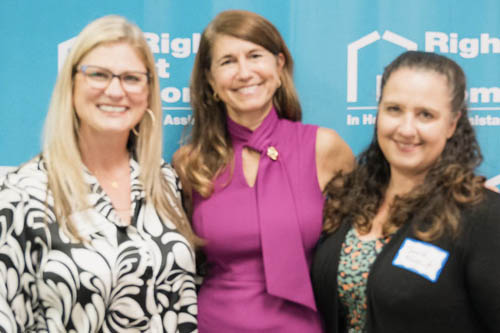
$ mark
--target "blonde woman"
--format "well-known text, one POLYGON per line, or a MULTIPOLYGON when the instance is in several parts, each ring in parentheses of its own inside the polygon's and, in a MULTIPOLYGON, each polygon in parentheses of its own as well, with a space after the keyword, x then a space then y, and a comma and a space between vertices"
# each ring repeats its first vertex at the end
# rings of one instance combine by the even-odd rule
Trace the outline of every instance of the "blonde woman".
POLYGON ((178 181, 173 169, 161 160, 162 143, 161 107, 158 82, 154 67, 154 59, 140 29, 122 17, 107 16, 90 23, 79 35, 58 77, 46 122, 42 153, 8 174, 0 190, 0 330, 10 332, 42 331, 57 332, 197 332, 193 246, 197 241, 180 207, 178 181))

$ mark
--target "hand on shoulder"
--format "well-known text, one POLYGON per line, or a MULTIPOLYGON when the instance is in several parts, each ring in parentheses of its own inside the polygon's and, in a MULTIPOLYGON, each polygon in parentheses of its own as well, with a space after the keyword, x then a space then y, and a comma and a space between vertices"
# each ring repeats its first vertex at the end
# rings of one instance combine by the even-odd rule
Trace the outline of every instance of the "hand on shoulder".
POLYGON ((499 193, 500 193, 500 192, 499 188, 491 183, 485 182, 484 186, 488 189, 494 192, 499 193))
POLYGON ((322 191, 333 175, 342 169, 345 173, 351 171, 355 163, 355 158, 350 148, 337 132, 328 128, 320 127, 318 130, 316 140, 316 160, 318 180, 321 189, 322 191))

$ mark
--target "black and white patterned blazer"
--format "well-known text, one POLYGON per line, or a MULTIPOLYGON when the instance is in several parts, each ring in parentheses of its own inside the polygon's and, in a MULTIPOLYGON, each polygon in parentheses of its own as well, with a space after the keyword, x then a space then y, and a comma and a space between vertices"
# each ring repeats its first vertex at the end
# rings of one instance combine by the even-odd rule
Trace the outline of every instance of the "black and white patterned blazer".
MULTIPOLYGON (((54 217, 51 197, 47 198, 47 175, 42 158, 37 157, 6 175, 0 187, 0 332, 167 332, 172 333, 197 332, 197 299, 194 279, 195 269, 194 253, 186 240, 170 221, 162 222, 151 204, 144 200, 145 195, 138 177, 140 170, 136 161, 130 159, 131 175, 131 197, 134 216, 130 226, 122 226, 109 198, 98 184, 97 179, 84 169, 85 178, 91 188, 90 209, 73 214, 80 234, 90 240, 86 243, 72 241, 60 228, 54 217)), ((164 175, 179 196, 178 179, 171 166, 165 163, 163 167, 164 175)))

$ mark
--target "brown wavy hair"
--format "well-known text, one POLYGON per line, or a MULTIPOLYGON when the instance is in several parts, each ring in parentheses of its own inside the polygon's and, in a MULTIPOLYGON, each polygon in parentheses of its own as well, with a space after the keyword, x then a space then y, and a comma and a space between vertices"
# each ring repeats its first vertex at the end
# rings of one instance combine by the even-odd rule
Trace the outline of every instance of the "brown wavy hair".
MULTIPOLYGON (((413 217, 424 222, 415 227, 416 236, 425 241, 433 240, 445 235, 457 236, 459 228, 460 211, 464 206, 474 204, 482 200, 484 193, 484 177, 475 174, 474 170, 482 161, 482 157, 475 133, 468 119, 465 97, 466 79, 463 71, 458 64, 446 57, 432 53, 417 51, 409 51, 402 54, 384 69, 381 85, 381 101, 385 85, 394 71, 403 68, 415 69, 435 72, 446 77, 450 90, 452 111, 459 117, 454 134, 447 142, 441 156, 429 170, 423 182, 406 195, 396 197, 390 208, 389 219, 383 224, 383 235, 389 235, 413 217)), ((325 188, 327 199, 324 209, 324 230, 329 233, 338 229, 341 223, 348 220, 362 234, 370 232, 372 221, 383 201, 390 178, 390 165, 381 150, 377 138, 375 125, 375 133, 369 146, 358 158, 358 164, 354 170, 347 174, 337 174, 325 188)))
POLYGON ((229 10, 220 13, 211 21, 202 34, 191 77, 190 90, 191 105, 193 109, 194 123, 190 136, 187 140, 188 144, 182 147, 176 154, 174 161, 177 171, 185 183, 204 197, 210 196, 213 191, 213 181, 219 172, 226 166, 230 165, 233 155, 230 137, 226 127, 226 108, 223 102, 218 99, 214 98, 214 92, 209 83, 208 76, 211 68, 213 47, 218 36, 225 35, 248 41, 261 46, 275 55, 283 54, 285 61, 280 77, 282 83, 273 96, 273 103, 279 117, 295 121, 301 120, 301 108, 293 81, 293 59, 281 35, 274 25, 263 17, 253 12, 238 10, 229 10))

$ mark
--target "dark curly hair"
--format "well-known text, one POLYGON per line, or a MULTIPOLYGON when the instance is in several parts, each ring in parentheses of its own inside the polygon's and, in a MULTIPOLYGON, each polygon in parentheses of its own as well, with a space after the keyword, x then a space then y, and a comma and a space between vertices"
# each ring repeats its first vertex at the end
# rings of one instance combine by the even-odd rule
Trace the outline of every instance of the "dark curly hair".
MULTIPOLYGON (((465 99, 466 81, 464 73, 458 64, 446 57, 432 53, 417 51, 409 51, 402 54, 385 68, 381 83, 381 101, 385 85, 392 74, 399 69, 406 68, 436 72, 445 76, 451 91, 451 110, 459 116, 455 132, 447 142, 441 156, 428 171, 423 182, 407 194, 396 197, 390 208, 389 217, 383 226, 383 235, 389 235, 407 222, 412 217, 425 221, 415 227, 416 236, 425 241, 436 239, 446 234, 456 237, 459 227, 460 210, 466 205, 474 204, 482 200, 484 193, 484 177, 475 174, 474 170, 482 162, 482 156, 472 127, 467 116, 467 108, 465 99)), ((324 230, 329 233, 337 230, 343 221, 350 221, 363 235, 371 230, 372 222, 384 199, 390 178, 390 167, 388 162, 380 148, 377 138, 377 125, 372 141, 366 150, 359 155, 357 167, 348 174, 337 173, 325 188, 327 199, 324 209, 324 230)))

